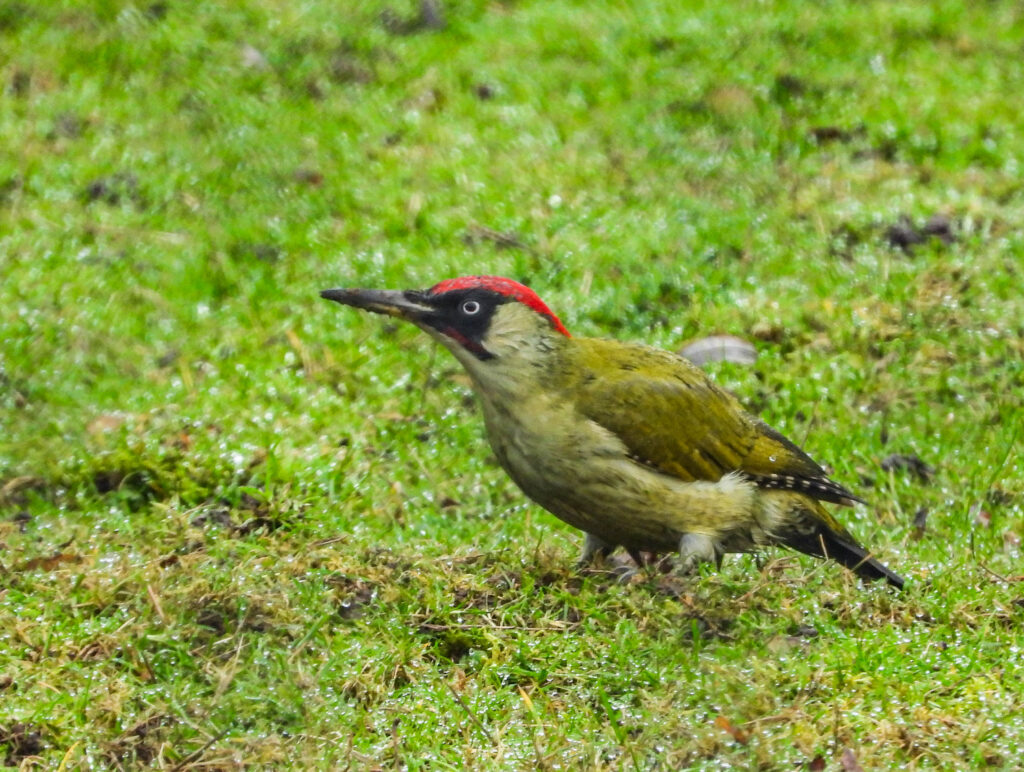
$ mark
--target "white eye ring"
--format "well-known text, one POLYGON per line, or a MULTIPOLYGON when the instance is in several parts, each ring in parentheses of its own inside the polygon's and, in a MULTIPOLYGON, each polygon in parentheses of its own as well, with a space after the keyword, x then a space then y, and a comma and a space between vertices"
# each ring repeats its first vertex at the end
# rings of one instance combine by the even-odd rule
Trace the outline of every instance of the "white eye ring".
POLYGON ((474 300, 466 300, 461 306, 461 311, 466 315, 476 315, 481 309, 480 303, 474 300))

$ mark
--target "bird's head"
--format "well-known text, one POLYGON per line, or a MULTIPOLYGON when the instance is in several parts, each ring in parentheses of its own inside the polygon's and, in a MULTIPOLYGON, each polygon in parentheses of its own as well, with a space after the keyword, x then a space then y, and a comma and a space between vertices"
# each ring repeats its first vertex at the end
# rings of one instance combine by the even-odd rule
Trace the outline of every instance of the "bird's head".
POLYGON ((448 348, 476 379, 486 372, 503 370, 505 365, 520 367, 526 363, 536 363, 570 336, 563 324, 532 289, 510 279, 492 276, 466 276, 443 281, 426 290, 404 290, 333 289, 321 291, 321 297, 347 305, 407 320, 421 328, 448 348))

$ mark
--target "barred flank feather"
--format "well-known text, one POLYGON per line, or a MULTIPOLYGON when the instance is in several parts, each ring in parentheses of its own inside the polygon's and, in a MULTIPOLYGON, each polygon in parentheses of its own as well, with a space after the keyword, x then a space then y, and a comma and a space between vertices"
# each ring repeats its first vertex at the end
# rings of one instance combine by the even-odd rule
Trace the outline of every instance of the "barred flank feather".
POLYGON ((867 503, 839 484, 825 477, 812 478, 783 474, 747 474, 748 478, 758 486, 767 489, 783 489, 805 494, 815 499, 827 502, 845 505, 851 505, 856 502, 861 503, 867 503))

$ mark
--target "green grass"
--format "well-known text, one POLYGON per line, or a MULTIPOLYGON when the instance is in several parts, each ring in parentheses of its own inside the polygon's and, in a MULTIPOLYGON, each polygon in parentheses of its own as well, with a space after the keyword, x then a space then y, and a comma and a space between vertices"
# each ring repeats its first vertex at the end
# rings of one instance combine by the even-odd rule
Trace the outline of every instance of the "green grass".
POLYGON ((1024 482, 1018 427, 1024 418, 1024 116, 1023 13, 1016 2, 749 3, 445 2, 445 29, 419 28, 413 2, 0 2, 0 763, 31 768, 727 769, 1017 768, 1024 737, 1024 599, 1020 563, 1024 482), (674 349, 707 333, 731 333, 757 343, 757 366, 712 365, 714 376, 871 502, 841 515, 854 533, 911 582, 903 595, 859 584, 840 568, 778 551, 727 560, 722 570, 694 579, 647 575, 623 587, 606 574, 574 572, 579 535, 523 499, 489 454, 467 382, 452 359, 414 331, 320 301, 317 290, 332 286, 424 287, 451 275, 488 272, 527 280, 576 333, 641 340, 674 349), (915 230, 940 214, 956 235, 900 249, 889 231, 907 217, 915 230), (935 468, 930 481, 881 465, 893 453, 916 455, 935 468))

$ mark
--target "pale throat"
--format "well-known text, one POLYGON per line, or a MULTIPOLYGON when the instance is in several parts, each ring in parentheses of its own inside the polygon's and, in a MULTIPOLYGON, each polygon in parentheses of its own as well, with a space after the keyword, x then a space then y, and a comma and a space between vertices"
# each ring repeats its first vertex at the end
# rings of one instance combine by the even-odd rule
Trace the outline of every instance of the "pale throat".
POLYGON ((554 328, 548 319, 519 303, 507 303, 497 308, 488 330, 480 343, 493 357, 482 360, 450 339, 442 340, 466 369, 478 387, 493 393, 502 393, 522 399, 528 392, 544 387, 552 361, 552 354, 568 339, 554 328))

